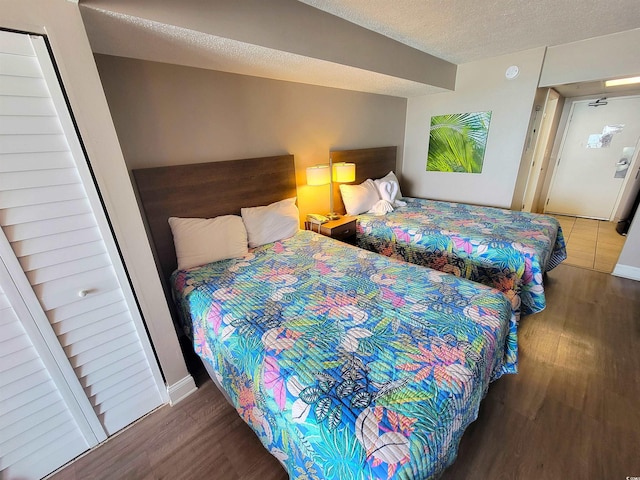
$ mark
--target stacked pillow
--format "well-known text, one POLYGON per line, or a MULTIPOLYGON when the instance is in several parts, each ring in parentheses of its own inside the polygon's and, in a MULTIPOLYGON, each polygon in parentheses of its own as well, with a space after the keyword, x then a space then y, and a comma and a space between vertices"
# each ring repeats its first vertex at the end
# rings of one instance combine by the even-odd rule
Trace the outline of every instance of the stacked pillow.
POLYGON ((361 213, 368 212, 373 206, 380 199, 378 190, 373 180, 369 179, 359 185, 348 185, 342 184, 339 186, 343 201, 347 214, 352 215, 357 215, 361 213))
POLYGON ((391 170, 385 177, 375 180, 368 179, 360 185, 348 185, 342 184, 339 186, 346 212, 350 215, 356 215, 367 212, 371 212, 382 199, 392 206, 400 206, 402 195, 400 189, 398 179, 391 170))
POLYGON ((246 208, 241 208, 241 216, 227 215, 209 219, 169 217, 169 224, 173 235, 179 270, 200 266, 215 261, 245 256, 248 252, 248 247, 255 247, 288 238, 294 235, 299 230, 299 213, 296 204, 296 196, 265 206, 246 208))
POLYGON ((249 247, 255 247, 287 238, 291 237, 297 233, 299 228, 299 212, 297 206, 295 205, 296 197, 287 199, 273 203, 267 206, 263 206, 241 209, 242 219, 247 230, 249 247))
MULTIPOLYGON (((241 216, 227 215, 209 219, 170 217, 169 224, 173 235, 179 269, 188 269, 216 261, 245 256, 248 252, 248 247, 253 248, 290 237, 296 234, 299 228, 299 212, 294 197, 267 205, 241 209, 241 216)), ((369 179, 359 185, 340 185, 340 189, 347 213, 351 215, 355 215, 376 210, 382 213, 393 209, 381 207, 379 203, 384 202, 391 206, 400 206, 402 196, 398 180, 393 172, 389 172, 385 177, 375 180, 369 179)))
POLYGON ((227 215, 210 219, 194 218, 184 218, 170 217, 168 221, 173 235, 178 265, 178 269, 182 270, 225 259, 240 257, 248 253, 247 242, 247 233, 241 218, 235 215, 227 215))

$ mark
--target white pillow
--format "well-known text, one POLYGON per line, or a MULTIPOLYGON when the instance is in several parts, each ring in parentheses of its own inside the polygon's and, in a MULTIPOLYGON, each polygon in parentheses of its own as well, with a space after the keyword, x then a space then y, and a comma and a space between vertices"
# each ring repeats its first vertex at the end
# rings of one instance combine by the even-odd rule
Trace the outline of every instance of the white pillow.
POLYGON ((246 208, 241 208, 241 214, 247 231, 250 247, 255 247, 288 238, 296 234, 299 229, 299 211, 295 204, 296 196, 265 206, 246 208))
POLYGON ((241 218, 236 215, 227 215, 210 219, 169 217, 168 221, 173 235, 179 270, 186 269, 225 259, 241 257, 248 253, 247 240, 247 232, 241 218))
MULTIPOLYGON (((379 189, 381 182, 391 182, 397 184, 397 193, 390 203, 394 203, 403 197, 400 189, 399 182, 393 171, 391 171, 384 177, 380 179, 377 179, 374 181, 377 188, 379 189)), ((383 198, 382 196, 381 194, 381 198, 383 198)))
POLYGON ((347 214, 352 215, 357 215, 369 211, 376 203, 380 199, 378 191, 375 184, 372 179, 368 179, 360 185, 352 185, 340 184, 340 190, 347 214))

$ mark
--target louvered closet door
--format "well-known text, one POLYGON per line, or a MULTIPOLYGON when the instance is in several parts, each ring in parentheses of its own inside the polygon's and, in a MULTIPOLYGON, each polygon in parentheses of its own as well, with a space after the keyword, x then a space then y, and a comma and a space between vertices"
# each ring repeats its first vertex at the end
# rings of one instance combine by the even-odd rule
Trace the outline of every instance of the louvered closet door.
POLYGON ((167 395, 122 265, 87 166, 44 42, 41 38, 0 31, 0 227, 0 253, 8 271, 43 333, 49 347, 58 362, 68 362, 72 368, 68 383, 77 396, 83 395, 90 403, 95 419, 109 436, 166 401, 167 395))
MULTIPOLYGON (((4 292, 0 287, 0 478, 13 479, 40 478, 83 452, 97 442, 88 425, 83 425, 85 432, 76 421, 72 410, 59 391, 66 387, 55 382, 22 323, 29 314, 22 307, 21 322, 4 292)), ((73 395, 67 391, 67 396, 74 403, 73 395)), ((0 269, 4 269, 4 265, 0 263, 0 269)))

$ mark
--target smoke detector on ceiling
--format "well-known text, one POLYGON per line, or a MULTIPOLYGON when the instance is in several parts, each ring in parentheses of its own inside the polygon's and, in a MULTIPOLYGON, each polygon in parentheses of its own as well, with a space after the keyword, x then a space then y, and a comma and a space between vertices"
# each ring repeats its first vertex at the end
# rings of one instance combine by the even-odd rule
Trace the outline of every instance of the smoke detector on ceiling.
POLYGON ((505 77, 510 80, 514 79, 518 76, 519 72, 519 67, 514 65, 512 65, 507 68, 505 72, 505 77))

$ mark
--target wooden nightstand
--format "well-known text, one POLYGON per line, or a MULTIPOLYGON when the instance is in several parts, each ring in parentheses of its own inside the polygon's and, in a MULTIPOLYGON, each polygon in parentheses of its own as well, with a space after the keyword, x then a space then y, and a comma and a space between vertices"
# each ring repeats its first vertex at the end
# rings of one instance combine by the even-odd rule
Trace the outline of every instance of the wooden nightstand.
POLYGON ((336 220, 332 220, 321 225, 305 222, 305 229, 315 231, 323 235, 342 241, 352 244, 355 244, 356 240, 356 217, 345 215, 336 220))

